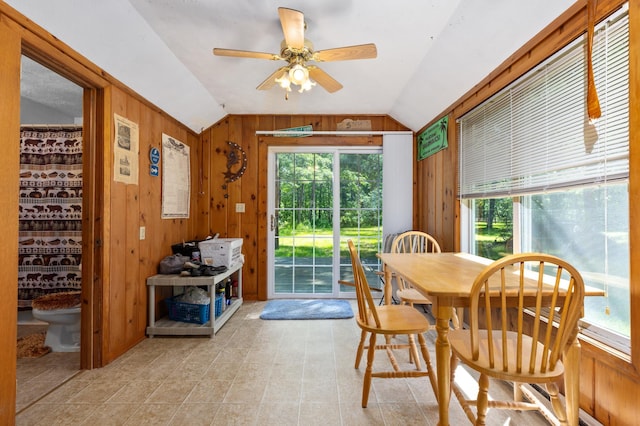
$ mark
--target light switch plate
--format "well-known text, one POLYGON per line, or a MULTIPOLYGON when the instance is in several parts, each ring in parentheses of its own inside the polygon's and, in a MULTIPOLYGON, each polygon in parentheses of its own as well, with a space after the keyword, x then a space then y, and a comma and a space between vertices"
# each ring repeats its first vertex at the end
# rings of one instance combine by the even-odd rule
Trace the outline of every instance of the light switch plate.
POLYGON ((244 213, 245 211, 245 204, 243 203, 236 203, 236 213, 244 213))
POLYGON ((146 228, 143 226, 141 226, 139 230, 139 239, 141 240, 145 240, 146 234, 146 228))

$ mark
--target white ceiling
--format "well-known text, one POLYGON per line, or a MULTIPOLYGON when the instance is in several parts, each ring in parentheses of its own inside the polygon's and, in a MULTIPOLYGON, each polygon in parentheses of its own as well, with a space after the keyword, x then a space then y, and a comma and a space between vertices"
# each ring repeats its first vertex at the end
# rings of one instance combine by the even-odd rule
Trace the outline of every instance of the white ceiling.
POLYGON ((571 5, 575 0, 348 0, 108 0, 4 0, 9 4, 113 76, 198 133, 229 114, 388 114, 416 132, 441 113, 571 5), (307 25, 306 37, 313 42, 316 50, 375 42, 378 52, 376 59, 320 63, 320 67, 344 85, 344 89, 332 94, 318 86, 302 94, 293 91, 285 101, 284 91, 277 86, 268 91, 259 91, 254 88, 285 62, 213 56, 213 47, 278 53, 283 37, 277 10, 281 6, 303 11, 307 25))

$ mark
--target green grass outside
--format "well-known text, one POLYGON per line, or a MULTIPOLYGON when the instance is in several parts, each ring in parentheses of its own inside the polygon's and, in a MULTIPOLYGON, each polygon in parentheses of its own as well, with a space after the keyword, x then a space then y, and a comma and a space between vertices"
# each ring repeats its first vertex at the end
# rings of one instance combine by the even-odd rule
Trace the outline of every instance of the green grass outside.
MULTIPOLYGON (((511 252, 506 240, 511 236, 511 224, 501 223, 494 223, 491 230, 486 230, 486 222, 476 222, 476 242, 478 254, 491 259, 497 259, 511 252)), ((313 257, 315 248, 315 257, 323 257, 330 258, 333 254, 333 229, 318 229, 314 231, 298 226, 295 233, 297 257, 313 257)), ((341 242, 346 248, 346 241, 359 234, 361 255, 364 259, 374 257, 378 250, 377 245, 378 227, 369 227, 367 228, 342 228, 341 242)), ((279 246, 275 253, 276 257, 292 257, 294 236, 292 228, 280 228, 279 233, 279 246)))
MULTIPOLYGON (((315 257, 332 257, 333 253, 333 229, 317 229, 312 234, 311 230, 301 230, 299 226, 296 232, 296 257, 313 257, 315 247, 315 257)), ((359 233, 361 252, 361 256, 366 257, 374 257, 377 252, 377 243, 378 227, 371 227, 369 228, 349 228, 343 228, 342 231, 341 241, 346 249, 346 241, 359 233)), ((292 257, 293 253, 293 243, 294 239, 291 228, 279 229, 279 245, 275 253, 275 257, 292 257)))
POLYGON ((512 235, 512 225, 503 222, 497 223, 493 223, 492 229, 488 230, 485 222, 475 222, 476 232, 476 251, 478 255, 492 259, 498 259, 506 255, 512 253, 512 247, 508 244, 508 240, 512 235))

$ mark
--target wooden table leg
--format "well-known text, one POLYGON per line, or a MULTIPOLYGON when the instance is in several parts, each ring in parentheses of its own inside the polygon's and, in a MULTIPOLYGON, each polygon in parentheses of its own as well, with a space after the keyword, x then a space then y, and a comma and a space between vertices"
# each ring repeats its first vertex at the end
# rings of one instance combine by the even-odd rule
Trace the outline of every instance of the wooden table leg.
POLYGON ((392 273, 391 269, 383 265, 384 275, 384 298, 385 304, 389 305, 392 304, 392 273))
POLYGON ((452 307, 437 302, 431 307, 435 311, 437 336, 435 345, 436 357, 437 383, 437 393, 439 409, 439 418, 438 425, 443 426, 448 426, 449 422, 448 413, 449 407, 451 386, 450 381, 451 374, 450 367, 450 360, 451 354, 450 345, 448 340, 449 324, 452 312, 452 307))
POLYGON ((565 370, 564 375, 564 379, 566 403, 566 408, 568 424, 572 426, 577 426, 579 423, 579 403, 580 389, 579 385, 580 365, 580 343, 576 337, 573 342, 565 350, 563 354, 563 362, 565 370))

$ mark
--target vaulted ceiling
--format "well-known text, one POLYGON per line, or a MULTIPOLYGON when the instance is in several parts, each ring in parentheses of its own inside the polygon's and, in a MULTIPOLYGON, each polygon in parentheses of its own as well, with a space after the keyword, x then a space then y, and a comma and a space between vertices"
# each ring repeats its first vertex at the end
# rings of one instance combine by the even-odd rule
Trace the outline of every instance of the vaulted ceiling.
POLYGON ((388 114, 416 132, 441 113, 553 20, 572 5, 574 0, 315 0, 111 0, 107 1, 47 0, 4 0, 10 5, 141 95, 195 131, 200 132, 228 114, 388 114), (255 88, 284 62, 280 61, 214 56, 211 49, 217 47, 279 54, 283 33, 278 14, 278 6, 303 11, 307 27, 305 37, 313 42, 316 50, 369 43, 377 45, 377 58, 371 59, 319 63, 320 67, 345 87, 330 94, 318 85, 305 93, 291 92, 287 101, 284 90, 277 86, 265 92, 255 88))

